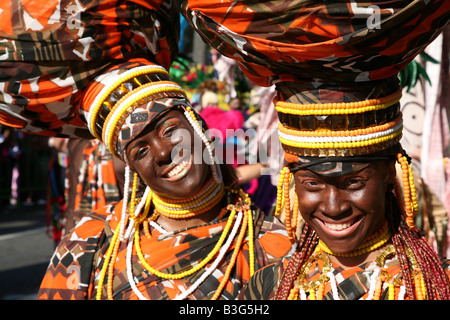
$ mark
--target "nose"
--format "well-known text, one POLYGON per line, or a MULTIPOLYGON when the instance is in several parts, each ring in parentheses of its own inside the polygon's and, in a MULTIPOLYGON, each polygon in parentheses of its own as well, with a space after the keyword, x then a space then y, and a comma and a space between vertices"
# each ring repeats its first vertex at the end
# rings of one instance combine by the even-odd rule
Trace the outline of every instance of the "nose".
POLYGON ((336 217, 343 214, 349 212, 350 208, 350 203, 346 197, 344 191, 340 190, 337 186, 332 185, 328 185, 326 191, 322 194, 323 196, 320 202, 319 209, 324 215, 331 217, 336 217))
POLYGON ((171 153, 173 146, 169 143, 171 142, 166 141, 163 139, 153 138, 150 144, 150 149, 153 156, 154 161, 159 165, 166 164, 171 162, 171 153))

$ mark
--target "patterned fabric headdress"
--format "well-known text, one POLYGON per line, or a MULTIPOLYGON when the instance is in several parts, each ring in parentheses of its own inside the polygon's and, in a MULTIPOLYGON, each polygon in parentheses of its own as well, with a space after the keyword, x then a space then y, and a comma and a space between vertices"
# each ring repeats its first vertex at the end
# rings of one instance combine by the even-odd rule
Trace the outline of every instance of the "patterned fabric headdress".
POLYGON ((179 15, 173 1, 155 0, 131 0, 127 1, 107 0, 97 1, 46 1, 41 4, 35 1, 2 1, 0 8, 1 17, 0 26, 0 123, 16 128, 21 131, 40 135, 92 139, 80 110, 80 105, 85 96, 85 88, 96 78, 115 65, 139 56, 143 56, 168 69, 178 52, 179 26, 179 15))
POLYGON ((166 69, 158 65, 151 63, 144 59, 133 59, 133 60, 116 66, 96 79, 88 88, 83 101, 82 108, 89 129, 93 136, 102 141, 115 156, 124 160, 124 151, 128 142, 135 137, 159 114, 177 105, 190 106, 185 93, 180 86, 172 81, 166 69))
MULTIPOLYGON (((285 151, 285 158, 291 167, 300 166, 325 174, 341 174, 361 169, 368 160, 380 159, 390 154, 404 160, 404 153, 394 153, 394 149, 401 150, 399 143, 402 130, 402 118, 399 102, 402 92, 396 75, 403 68, 436 37, 449 21, 450 13, 450 2, 443 0, 336 1, 332 2, 296 0, 282 2, 222 1, 212 9, 206 1, 184 0, 182 6, 184 15, 204 40, 223 54, 237 61, 248 78, 260 86, 276 85, 277 95, 274 102, 279 115, 279 137, 285 151)), ((280 176, 287 175, 292 175, 287 167, 280 176)), ((406 188, 413 189, 408 180, 406 188)), ((416 205, 407 206, 413 211, 416 205)), ((409 166, 404 166, 404 170, 409 172, 409 166)), ((407 221, 412 227, 412 217, 407 221)))

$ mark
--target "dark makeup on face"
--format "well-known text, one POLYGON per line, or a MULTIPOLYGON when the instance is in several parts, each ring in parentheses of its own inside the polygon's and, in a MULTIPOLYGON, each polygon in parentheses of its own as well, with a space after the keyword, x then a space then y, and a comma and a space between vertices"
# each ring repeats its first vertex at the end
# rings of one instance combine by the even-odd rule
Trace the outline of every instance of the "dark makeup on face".
POLYGON ((332 176, 320 175, 304 168, 294 173, 295 187, 299 202, 299 210, 304 219, 317 233, 320 239, 333 251, 339 253, 350 252, 362 244, 369 237, 382 226, 385 220, 385 194, 388 189, 388 185, 393 182, 395 175, 395 168, 393 162, 380 161, 372 163, 362 170, 339 176, 332 176))
POLYGON ((172 110, 152 121, 133 141, 129 143, 126 149, 127 158, 132 169, 137 172, 147 186, 160 195, 172 198, 185 198, 190 196, 199 190, 210 174, 210 167, 202 161, 194 161, 195 145, 201 145, 203 152, 204 145, 193 141, 197 138, 192 127, 181 111, 177 110, 172 110))

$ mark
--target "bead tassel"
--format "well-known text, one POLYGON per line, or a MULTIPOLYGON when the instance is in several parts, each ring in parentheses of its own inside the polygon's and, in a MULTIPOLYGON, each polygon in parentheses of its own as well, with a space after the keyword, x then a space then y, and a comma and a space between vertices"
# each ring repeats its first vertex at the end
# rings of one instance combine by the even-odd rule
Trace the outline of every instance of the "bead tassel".
POLYGON ((407 159, 403 154, 399 153, 397 156, 398 162, 400 163, 402 171, 403 190, 404 198, 403 196, 404 202, 404 206, 406 215, 405 220, 409 228, 412 230, 415 228, 414 221, 414 217, 418 210, 418 205, 413 178, 412 171, 407 159))

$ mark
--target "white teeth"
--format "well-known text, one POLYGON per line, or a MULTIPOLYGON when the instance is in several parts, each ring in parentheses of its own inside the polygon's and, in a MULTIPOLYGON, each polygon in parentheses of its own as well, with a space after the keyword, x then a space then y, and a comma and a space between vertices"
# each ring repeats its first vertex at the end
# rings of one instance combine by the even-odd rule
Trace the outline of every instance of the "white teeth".
POLYGON ((188 166, 188 162, 187 161, 183 161, 183 162, 178 165, 176 165, 168 174, 167 173, 168 177, 173 177, 179 174, 188 166))
POLYGON ((325 226, 329 228, 330 229, 338 231, 343 230, 351 226, 352 225, 351 223, 343 224, 333 224, 325 223, 324 221, 325 226))

